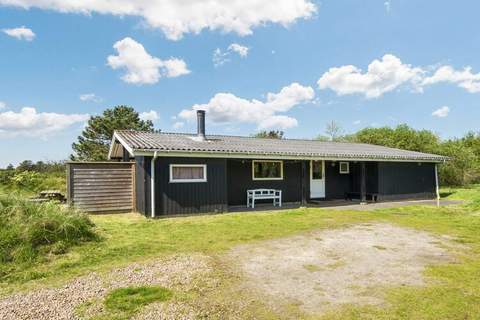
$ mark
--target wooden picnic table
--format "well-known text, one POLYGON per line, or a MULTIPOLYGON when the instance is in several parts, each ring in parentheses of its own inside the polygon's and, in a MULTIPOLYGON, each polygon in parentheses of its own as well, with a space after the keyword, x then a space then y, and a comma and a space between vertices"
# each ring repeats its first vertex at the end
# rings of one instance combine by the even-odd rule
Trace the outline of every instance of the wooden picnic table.
POLYGON ((66 198, 62 192, 58 190, 44 190, 40 192, 37 199, 41 201, 42 200, 47 200, 45 201, 51 200, 55 200, 63 202, 66 201, 66 198))

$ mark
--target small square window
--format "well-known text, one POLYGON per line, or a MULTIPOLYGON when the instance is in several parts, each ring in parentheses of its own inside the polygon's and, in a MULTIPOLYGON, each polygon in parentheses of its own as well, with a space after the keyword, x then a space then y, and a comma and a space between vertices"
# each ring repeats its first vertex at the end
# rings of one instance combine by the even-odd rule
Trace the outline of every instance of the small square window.
POLYGON ((206 165, 202 164, 196 165, 174 164, 170 164, 170 182, 173 183, 201 182, 206 182, 207 178, 206 165))
POLYGON ((349 174, 349 162, 340 162, 339 165, 339 170, 340 174, 349 174))

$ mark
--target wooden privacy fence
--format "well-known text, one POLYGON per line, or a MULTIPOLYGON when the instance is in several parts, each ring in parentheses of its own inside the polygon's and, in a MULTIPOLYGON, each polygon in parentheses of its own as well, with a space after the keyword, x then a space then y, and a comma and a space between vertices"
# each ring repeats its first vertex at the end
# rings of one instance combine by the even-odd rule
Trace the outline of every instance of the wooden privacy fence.
POLYGON ((134 193, 135 177, 135 168, 134 163, 128 162, 71 162, 67 164, 67 196, 69 205, 71 205, 88 212, 128 212, 134 210, 135 197, 134 193))

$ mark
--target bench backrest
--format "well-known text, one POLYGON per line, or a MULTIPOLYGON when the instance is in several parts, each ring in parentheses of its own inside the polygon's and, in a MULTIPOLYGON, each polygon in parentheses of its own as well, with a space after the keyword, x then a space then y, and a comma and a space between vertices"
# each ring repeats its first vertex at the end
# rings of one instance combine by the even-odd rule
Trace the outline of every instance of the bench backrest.
POLYGON ((252 193, 254 193, 257 197, 257 195, 270 196, 270 195, 272 196, 276 195, 279 191, 280 190, 270 189, 255 189, 253 190, 247 190, 252 193))

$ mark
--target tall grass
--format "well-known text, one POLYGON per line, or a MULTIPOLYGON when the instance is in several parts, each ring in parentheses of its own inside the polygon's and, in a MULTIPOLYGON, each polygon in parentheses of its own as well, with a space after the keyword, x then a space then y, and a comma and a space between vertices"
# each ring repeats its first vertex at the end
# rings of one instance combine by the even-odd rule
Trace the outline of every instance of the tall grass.
POLYGON ((79 243, 98 239, 95 230, 95 226, 88 216, 70 208, 64 207, 54 203, 34 203, 22 198, 11 196, 0 196, 0 277, 4 277, 11 269, 15 269, 22 265, 28 265, 49 254, 63 254, 72 246, 79 243))

